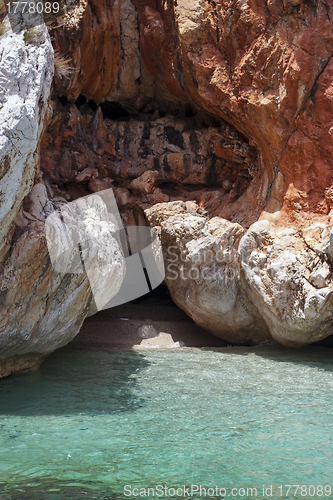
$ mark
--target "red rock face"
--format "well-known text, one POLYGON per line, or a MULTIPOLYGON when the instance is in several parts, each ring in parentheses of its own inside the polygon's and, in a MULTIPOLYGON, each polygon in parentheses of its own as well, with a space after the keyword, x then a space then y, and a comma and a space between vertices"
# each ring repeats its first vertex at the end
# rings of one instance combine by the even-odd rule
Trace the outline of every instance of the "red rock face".
POLYGON ((157 114, 143 113, 136 119, 124 117, 113 120, 103 117, 102 110, 99 106, 94 113, 86 102, 78 109, 75 104, 63 106, 58 102, 55 106, 53 116, 41 145, 43 179, 52 198, 60 196, 69 201, 85 195, 113 187, 121 207, 146 209, 158 203, 178 200, 193 201, 209 211, 211 216, 218 215, 244 194, 258 173, 259 167, 257 151, 244 137, 221 119, 215 127, 199 125, 198 119, 170 115, 160 118, 157 114))
MULTIPOLYGON (((72 56, 72 63, 75 69, 73 73, 69 95, 77 96, 82 92, 102 100, 116 84, 119 61, 121 55, 120 48, 121 43, 120 36, 119 11, 118 2, 108 2, 99 0, 90 2, 81 1, 79 6, 64 29, 56 29, 51 31, 58 49, 63 54, 72 56), (103 72, 103 77, 99 74, 103 72)), ((57 83, 60 90, 64 89, 62 82, 58 79, 57 83)))
MULTIPOLYGON (((331 183, 331 166, 327 155, 316 139, 318 132, 331 118, 329 102, 324 103, 321 95, 325 94, 325 75, 329 79, 330 66, 325 67, 332 53, 332 27, 329 17, 330 3, 284 2, 284 8, 279 7, 280 3, 252 2, 248 1, 237 7, 228 2, 204 2, 201 14, 193 14, 192 21, 197 24, 201 37, 196 37, 196 29, 180 28, 179 33, 182 49, 186 83, 192 98, 206 109, 212 106, 227 118, 231 119, 237 128, 248 133, 261 152, 262 181, 266 173, 271 184, 279 170, 284 177, 284 183, 272 190, 266 185, 262 192, 259 179, 256 188, 262 209, 266 206, 267 212, 274 212, 282 206, 284 218, 279 217, 283 224, 295 218, 295 211, 300 211, 287 201, 294 198, 310 199, 302 205, 303 219, 308 211, 319 216, 328 211, 324 201, 325 188, 331 183), (318 110, 315 103, 317 94, 320 103, 318 110)), ((178 2, 178 12, 184 6, 183 15, 186 15, 186 2, 178 2)), ((251 201, 245 198, 241 202, 249 207, 251 201)))
MULTIPOLYGON (((75 99, 80 93, 98 101, 109 100, 122 102, 129 109, 138 110, 144 107, 158 108, 167 105, 179 109, 189 104, 226 120, 249 139, 259 152, 259 173, 240 196, 229 197, 221 201, 220 216, 248 225, 260 217, 271 219, 276 225, 297 224, 302 227, 315 219, 324 221, 330 211, 331 195, 329 190, 332 174, 332 73, 333 35, 331 18, 333 13, 331 1, 304 1, 250 0, 236 4, 227 0, 185 0, 114 2, 90 0, 87 6, 80 5, 65 28, 54 30, 55 44, 60 51, 71 55, 75 71, 70 81, 58 81, 57 90, 75 99)), ((217 145, 216 149, 224 160, 228 160, 228 151, 217 145)))
MULTIPOLYGON (((85 278, 75 276, 63 278, 51 269, 45 239, 45 220, 56 205, 113 187, 126 225, 150 224, 160 231, 165 250, 172 244, 187 257, 189 280, 165 278, 177 304, 204 327, 231 342, 255 343, 272 338, 285 345, 305 345, 333 334, 333 236, 331 210, 333 204, 332 165, 333 108, 332 104, 333 0, 87 0, 77 0, 77 6, 66 19, 55 21, 49 28, 57 52, 53 112, 38 147, 41 172, 36 172, 34 189, 23 199, 33 182, 37 158, 34 148, 21 159, 16 154, 4 156, 1 177, 17 165, 26 172, 2 222, 4 245, 1 254, 2 326, 0 376, 38 365, 45 355, 74 336, 91 308, 91 291, 85 278), (208 269, 201 266, 199 240, 208 247, 208 269), (190 271, 197 265, 198 279, 190 271)), ((47 73, 52 67, 51 49, 37 40, 25 41, 18 35, 16 45, 25 44, 21 52, 29 63, 23 65, 30 75, 18 88, 22 116, 26 116, 28 100, 38 97, 29 116, 42 118, 51 82, 47 73)), ((3 94, 10 100, 20 78, 5 61, 0 62, 11 79, 3 94)), ((22 133, 12 132, 15 139, 25 143, 27 119, 22 121, 22 133)), ((12 196, 12 182, 6 181, 4 192, 12 196)), ((6 128, 6 137, 11 137, 11 130, 6 128)), ((178 271, 184 268, 180 257, 178 271)))

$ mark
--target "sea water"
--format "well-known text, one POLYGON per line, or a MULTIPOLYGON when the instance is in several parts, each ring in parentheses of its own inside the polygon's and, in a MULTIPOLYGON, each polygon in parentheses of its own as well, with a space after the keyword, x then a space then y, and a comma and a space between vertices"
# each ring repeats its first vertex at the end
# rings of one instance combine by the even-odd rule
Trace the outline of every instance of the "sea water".
POLYGON ((39 371, 0 380, 0 498, 42 500, 153 498, 225 498, 286 499, 333 498, 333 350, 320 348, 290 349, 271 347, 252 348, 190 349, 137 351, 59 350, 46 360, 39 371))

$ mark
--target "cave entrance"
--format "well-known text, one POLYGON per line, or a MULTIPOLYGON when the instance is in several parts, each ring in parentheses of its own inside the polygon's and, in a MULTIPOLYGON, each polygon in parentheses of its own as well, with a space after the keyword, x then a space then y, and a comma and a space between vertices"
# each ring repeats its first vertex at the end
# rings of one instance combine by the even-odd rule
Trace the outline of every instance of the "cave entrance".
POLYGON ((194 323, 192 319, 174 303, 169 293, 167 286, 163 283, 153 291, 139 298, 111 309, 104 310, 85 320, 80 332, 67 346, 74 348, 90 348, 107 349, 153 348, 192 347, 223 347, 227 345, 224 341, 211 335, 194 323))
MULTIPOLYGON (((179 103, 168 110, 152 102, 141 110, 134 111, 129 103, 108 101, 97 103, 81 94, 74 102, 63 96, 58 97, 58 104, 55 108, 54 125, 47 130, 47 141, 41 150, 42 168, 56 196, 61 196, 70 201, 102 189, 115 188, 126 189, 118 195, 124 205, 131 199, 132 205, 147 206, 170 201, 193 201, 206 210, 210 217, 219 216, 227 218, 229 213, 234 214, 228 207, 240 198, 247 190, 259 171, 258 151, 246 137, 221 118, 196 108, 188 103, 179 103), (137 189, 133 189, 132 182, 148 171, 158 173, 158 186, 142 185, 137 189), (78 113, 69 114, 69 105, 76 106, 78 113), (99 120, 103 118, 96 129, 96 114, 99 120)), ((237 219, 238 224, 244 222, 237 219)))
MULTIPOLYGON (((41 147, 41 167, 44 173, 43 179, 52 198, 70 202, 84 196, 106 190, 113 190, 125 226, 131 226, 137 209, 144 210, 158 203, 177 201, 195 202, 207 218, 215 216, 232 217, 222 211, 243 195, 258 172, 258 152, 248 139, 223 119, 196 108, 186 102, 169 107, 151 103, 135 113, 131 108, 130 103, 106 102, 97 103, 81 94, 74 102, 63 96, 58 97, 52 118, 41 147), (78 109, 70 112, 70 105, 78 109)), ((85 321, 80 333, 70 344, 76 347, 116 348, 149 347, 171 347, 178 342, 190 347, 213 346, 225 346, 225 342, 211 336, 194 323, 188 316, 173 303, 164 284, 140 299, 100 312, 85 321)))
POLYGON ((110 101, 102 102, 98 104, 92 99, 90 99, 83 95, 79 95, 79 97, 75 100, 70 100, 65 96, 58 96, 58 100, 64 107, 69 104, 74 104, 77 108, 82 114, 91 112, 95 113, 98 107, 100 107, 102 111, 103 115, 103 119, 117 120, 128 121, 131 117, 130 113, 118 102, 110 101))

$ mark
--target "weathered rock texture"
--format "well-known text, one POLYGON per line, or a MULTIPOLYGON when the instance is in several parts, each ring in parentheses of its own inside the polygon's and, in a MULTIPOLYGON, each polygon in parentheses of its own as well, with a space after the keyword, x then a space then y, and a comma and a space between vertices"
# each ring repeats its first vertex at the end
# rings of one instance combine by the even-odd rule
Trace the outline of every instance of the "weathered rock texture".
POLYGON ((181 118, 173 116, 157 117, 142 113, 138 119, 120 118, 116 121, 108 118, 103 119, 102 109, 98 107, 94 113, 87 104, 82 105, 79 111, 74 104, 64 107, 59 103, 55 103, 53 117, 41 144, 42 163, 41 168, 44 173, 44 180, 48 185, 51 196, 64 196, 69 200, 100 190, 112 187, 119 196, 119 189, 127 188, 133 195, 120 205, 128 203, 146 208, 155 203, 176 199, 195 200, 218 216, 225 205, 239 198, 247 189, 258 172, 258 161, 256 149, 250 146, 245 138, 222 120, 215 120, 219 126, 199 126, 197 118, 181 118))
POLYGON ((0 37, 0 51, 1 55, 0 72, 0 121, 1 125, 0 136, 0 179, 1 183, 0 214, 1 225, 0 230, 0 256, 5 250, 5 246, 11 233, 11 226, 21 206, 23 198, 27 195, 32 187, 38 161, 37 146, 43 127, 50 87, 53 76, 53 61, 52 49, 46 30, 40 34, 42 40, 37 44, 28 44, 24 41, 23 34, 19 35, 8 33, 0 37))
POLYGON ((268 220, 263 220, 252 225, 240 241, 238 254, 242 270, 241 286, 258 310, 268 326, 269 331, 275 340, 286 345, 300 345, 315 342, 333 333, 333 287, 330 263, 328 262, 327 253, 323 252, 323 246, 328 243, 329 233, 324 226, 312 226, 307 232, 307 237, 302 236, 295 228, 282 229, 276 232, 268 220))
MULTIPOLYGON (((185 267, 189 272, 203 243, 213 252, 219 247, 232 260, 218 266, 235 274, 234 281, 212 280, 209 285, 201 278, 189 284, 180 279, 167 282, 176 302, 201 325, 232 342, 252 342, 272 338, 289 346, 313 342, 331 334, 331 231, 333 115, 331 83, 333 46, 332 1, 300 1, 250 0, 236 3, 225 0, 137 0, 107 3, 90 0, 87 4, 81 3, 63 29, 53 29, 57 49, 69 54, 75 71, 70 79, 57 80, 57 91, 77 103, 80 113, 68 105, 65 118, 56 123, 58 111, 43 145, 45 178, 56 194, 63 193, 69 200, 112 184, 125 213, 144 208, 151 224, 160 227, 165 253, 171 243, 186 257, 185 267), (61 179, 56 167, 59 144, 66 153, 67 174, 61 179), (181 211, 163 203, 178 200, 190 204, 191 212, 181 211), (102 101, 115 101, 132 117, 115 116, 114 107, 102 101), (93 114, 81 96, 101 104, 104 122, 99 107, 93 114), (81 150, 75 149, 74 144, 78 137, 81 150), (161 206, 149 210, 149 206, 163 202, 161 206)), ((200 273, 205 263, 195 263, 200 273)), ((212 273, 216 264, 210 261, 212 273)))
MULTIPOLYGON (((43 255, 42 222, 38 215, 41 205, 45 213, 52 205, 113 188, 126 223, 145 223, 143 209, 150 224, 160 231, 167 261, 169 245, 176 246, 178 279, 167 276, 167 282, 175 301, 202 326, 231 342, 254 343, 273 338, 286 345, 300 345, 316 341, 332 333, 332 286, 333 244, 331 212, 333 201, 332 175, 333 121, 333 41, 332 0, 285 1, 271 0, 243 1, 213 0, 78 0, 76 8, 64 19, 52 22, 49 27, 57 52, 69 60, 70 69, 56 72, 52 117, 41 144, 40 172, 36 176, 33 194, 25 202, 25 209, 16 220, 16 229, 11 225, 32 185, 36 164, 35 150, 42 124, 47 92, 33 118, 34 142, 25 143, 21 134, 29 125, 21 124, 15 131, 15 139, 26 156, 2 156, 2 172, 12 172, 12 182, 2 182, 8 196, 1 206, 2 233, 5 238, 1 260, 8 263, 17 245, 21 245, 20 257, 30 263, 28 255, 43 255), (180 277, 182 267, 195 277, 189 282, 180 277), (208 263, 200 260, 206 248, 208 263)), ((85 282, 76 277, 67 288, 70 293, 84 294, 79 313, 67 302, 74 326, 68 329, 73 333, 85 316, 89 301, 85 282)), ((12 96, 24 91, 31 97, 33 110, 50 81, 39 69, 36 86, 28 88, 21 84, 12 96)), ((38 53, 45 53, 45 44, 28 46, 22 40, 11 50, 34 51, 29 57, 36 69, 38 53)), ((32 66, 13 63, 0 78, 14 74, 13 87, 32 66)), ((30 296, 39 303, 60 289, 46 282, 30 296)), ((33 284, 45 274, 40 259, 30 279, 33 284)), ((7 109, 6 118, 16 116, 7 109)), ((40 309, 40 320, 48 315, 40 309)), ((10 321, 5 311, 5 328, 10 321)))
MULTIPOLYGON (((11 373, 37 367, 45 357, 57 348, 67 344, 78 332, 85 318, 91 310, 96 311, 95 302, 106 304, 119 290, 124 274, 123 258, 118 244, 111 231, 105 228, 105 206, 92 206, 90 200, 82 200, 79 222, 76 211, 68 205, 65 220, 68 232, 75 231, 85 251, 89 253, 87 273, 78 272, 70 267, 76 255, 66 255, 61 267, 51 266, 49 251, 45 236, 45 212, 41 212, 38 217, 23 211, 15 220, 15 230, 11 251, 5 258, 2 266, 0 295, 1 299, 0 375, 5 376, 11 373), (103 267, 99 265, 101 260, 100 249, 108 254, 108 262, 103 267), (101 246, 97 246, 92 235, 96 237, 96 233, 101 246), (89 266, 91 270, 89 277, 89 266)), ((33 189, 31 197, 36 195, 36 188, 46 188, 41 184, 36 184, 33 189)), ((54 245, 56 240, 53 234, 54 245)))
POLYGON ((210 219, 202 215, 198 206, 192 202, 175 202, 159 204, 146 211, 148 222, 159 230, 164 251, 166 282, 173 298, 198 324, 217 336, 234 343, 257 343, 272 339, 284 345, 295 346, 315 342, 333 333, 333 287, 331 269, 331 234, 324 225, 318 224, 309 228, 304 237, 293 228, 274 230, 270 221, 262 220, 252 225, 247 231, 241 226, 218 217, 210 219))
POLYGON ((13 34, 10 30, 0 38, 0 83, 1 87, 0 130, 0 162, 1 188, 0 211, 1 222, 0 321, 0 377, 19 371, 37 368, 45 357, 57 348, 67 343, 78 333, 83 321, 94 305, 95 300, 108 302, 120 287, 124 273, 123 258, 118 244, 113 234, 105 224, 105 206, 91 198, 86 201, 82 200, 79 221, 76 213, 68 214, 66 225, 80 232, 80 239, 86 251, 90 249, 89 261, 96 262, 93 278, 88 279, 86 273, 63 273, 67 270, 52 268, 45 233, 45 220, 57 208, 56 199, 52 203, 38 173, 38 148, 47 110, 53 75, 53 51, 46 28, 39 27, 38 37, 28 42, 24 40, 24 33, 13 34), (108 253, 108 263, 104 261, 101 252, 108 253), (101 251, 94 238, 102 244, 101 251))
POLYGON ((247 1, 235 4, 227 1, 189 0, 172 1, 138 0, 108 3, 91 0, 87 6, 82 5, 73 13, 66 29, 55 29, 54 34, 57 47, 70 54, 74 65, 81 72, 75 72, 71 80, 58 85, 58 91, 76 99, 81 93, 97 101, 116 100, 131 110, 156 107, 178 109, 184 104, 189 103, 225 119, 254 143, 260 153, 260 174, 243 197, 225 208, 225 217, 229 219, 236 217, 246 225, 253 222, 265 211, 271 213, 278 211, 278 223, 285 224, 297 219, 299 223, 327 215, 330 208, 330 197, 326 191, 331 182, 330 133, 332 111, 330 87, 333 45, 330 1, 305 2, 247 1), (139 77, 131 77, 137 84, 136 96, 129 99, 119 83, 120 67, 131 73, 136 66, 140 68, 139 77), (137 40, 139 32, 140 65, 125 65, 123 39, 125 32, 128 39, 137 40), (153 86, 144 84, 147 73, 153 86))
POLYGON ((237 253, 239 242, 246 231, 241 226, 217 217, 207 219, 196 212, 197 206, 192 202, 175 202, 167 204, 159 204, 147 211, 147 219, 152 226, 160 228, 166 275, 165 279, 173 299, 181 307, 202 327, 211 333, 232 343, 260 343, 269 337, 264 323, 243 297, 240 276, 240 264, 237 253))

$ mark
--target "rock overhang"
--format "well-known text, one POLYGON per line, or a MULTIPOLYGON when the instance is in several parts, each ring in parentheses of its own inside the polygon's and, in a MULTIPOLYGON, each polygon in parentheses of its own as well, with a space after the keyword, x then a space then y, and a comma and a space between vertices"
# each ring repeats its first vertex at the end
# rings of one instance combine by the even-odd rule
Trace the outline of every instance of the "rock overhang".
MULTIPOLYGON (((59 108, 55 98, 55 114, 41 142, 41 164, 48 195, 66 202, 113 186, 126 223, 145 224, 155 210, 155 225, 165 238, 174 238, 172 221, 179 217, 179 235, 187 228, 189 217, 203 219, 205 231, 211 231, 209 238, 193 226, 191 241, 179 240, 189 263, 205 244, 230 249, 232 263, 218 264, 235 271, 233 284, 226 288, 204 284, 208 299, 199 296, 200 284, 192 284, 192 297, 183 286, 183 298, 175 301, 200 323, 213 303, 219 328, 227 337, 240 334, 240 342, 257 342, 270 337, 285 345, 304 345, 331 334, 331 193, 332 173, 331 142, 332 101, 331 84, 332 26, 329 13, 330 2, 247 2, 231 6, 224 0, 216 2, 199 1, 196 9, 187 2, 136 0, 110 4, 105 1, 78 2, 63 26, 50 25, 56 51, 63 53, 73 67, 67 75, 56 75, 55 95, 64 95, 74 104, 59 108), (89 102, 74 106, 80 95, 103 106, 89 111, 89 102), (115 110, 107 111, 108 103, 115 103, 120 115, 114 120, 102 115, 115 110), (187 206, 182 218, 174 212, 177 198, 187 206), (242 146, 255 152, 255 159, 239 152, 242 146), (228 163, 236 170, 237 176, 229 169, 227 178, 221 177, 228 163), (190 131, 185 128, 194 116, 197 123, 190 131), (231 136, 226 142, 221 131, 228 128, 231 136), (231 155, 238 140, 240 147, 235 158, 231 155), (241 190, 233 192, 240 177, 241 190), (121 122, 121 109, 129 115, 121 122)), ((32 225, 34 234, 38 233, 38 221, 27 210, 16 218, 16 229, 32 225)), ((13 227, 6 229, 6 252, 10 249, 13 227)), ((23 196, 28 192, 33 182, 31 172, 23 196)), ((73 318, 76 330, 86 312, 82 312, 78 321, 73 318)), ((43 180, 39 173, 35 178, 36 187, 43 180)), ((36 171, 36 156, 30 163, 36 171)), ((29 50, 38 51, 32 42, 29 50)), ((8 167, 4 158, 2 172, 8 167)))

